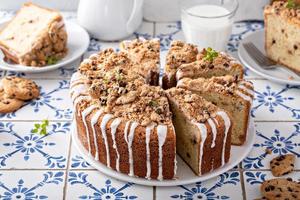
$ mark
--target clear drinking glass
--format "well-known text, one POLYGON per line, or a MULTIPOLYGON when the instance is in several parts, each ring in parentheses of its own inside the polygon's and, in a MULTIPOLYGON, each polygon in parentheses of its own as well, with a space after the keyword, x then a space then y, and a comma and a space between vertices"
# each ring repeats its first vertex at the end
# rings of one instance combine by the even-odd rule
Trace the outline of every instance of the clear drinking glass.
POLYGON ((200 48, 204 48, 211 47, 216 50, 223 51, 225 50, 232 31, 233 19, 237 10, 239 5, 237 0, 187 0, 182 5, 182 9, 181 16, 182 28, 187 42, 195 44, 200 48))

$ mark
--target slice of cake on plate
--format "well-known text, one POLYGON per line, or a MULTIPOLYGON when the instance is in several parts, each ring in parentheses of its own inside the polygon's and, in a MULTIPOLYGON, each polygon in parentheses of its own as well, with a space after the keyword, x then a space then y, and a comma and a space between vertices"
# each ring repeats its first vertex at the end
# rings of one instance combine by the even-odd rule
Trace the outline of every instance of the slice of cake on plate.
POLYGON ((144 76, 144 77, 150 85, 158 85, 159 81, 160 55, 160 43, 159 39, 146 40, 144 39, 135 39, 137 40, 127 41, 123 41, 120 45, 120 49, 125 52, 128 53, 130 59, 137 65, 139 65, 139 73, 144 76))
POLYGON ((268 57, 273 60, 285 66, 294 71, 300 72, 300 14, 300 5, 295 1, 288 1, 290 2, 282 1, 275 1, 272 5, 266 6, 264 11, 265 29, 265 49, 268 57))
POLYGON ((188 90, 177 88, 173 88, 166 91, 169 99, 171 110, 173 114, 173 122, 176 132, 177 152, 192 169, 197 175, 202 175, 224 165, 230 159, 231 137, 231 121, 227 113, 198 95, 194 94, 188 90))
POLYGON ((186 89, 192 91, 192 92, 201 96, 208 101, 225 110, 231 116, 232 122, 232 130, 231 143, 235 145, 241 145, 245 142, 246 138, 249 121, 249 114, 254 96, 254 92, 252 83, 244 80, 239 80, 231 76, 227 75, 222 77, 214 77, 209 79, 201 78, 196 79, 184 78, 179 81, 177 85, 178 87, 186 89))
POLYGON ((220 76, 231 75, 240 79, 243 79, 244 71, 242 66, 239 61, 224 52, 217 52, 211 49, 212 48, 208 48, 202 50, 197 56, 197 61, 188 64, 184 64, 179 67, 176 73, 176 77, 177 81, 183 78, 192 78, 192 79, 201 77, 206 78, 210 78, 214 76, 220 76))
POLYGON ((58 12, 35 5, 31 3, 25 3, 23 7, 18 11, 16 16, 10 21, 6 25, 0 32, 0 47, 4 54, 6 59, 13 61, 15 63, 28 66, 42 66, 50 64, 55 64, 57 61, 65 56, 67 52, 67 35, 62 16, 58 12))
POLYGON ((177 86, 176 85, 176 72, 179 67, 183 64, 187 64, 196 61, 197 56, 198 52, 197 47, 194 45, 185 43, 181 41, 172 41, 170 49, 168 53, 167 52, 166 62, 164 70, 164 75, 162 81, 162 85, 164 89, 166 89, 177 86))

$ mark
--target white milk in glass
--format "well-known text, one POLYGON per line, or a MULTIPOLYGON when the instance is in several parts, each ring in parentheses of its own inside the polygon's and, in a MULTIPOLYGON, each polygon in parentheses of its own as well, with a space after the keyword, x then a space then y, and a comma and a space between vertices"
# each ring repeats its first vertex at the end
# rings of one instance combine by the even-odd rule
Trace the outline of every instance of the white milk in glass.
POLYGON ((232 21, 229 16, 221 17, 215 17, 218 16, 222 16, 226 15, 230 13, 227 9, 220 6, 214 5, 197 5, 186 9, 187 13, 182 13, 182 28, 187 42, 195 44, 199 46, 199 48, 204 48, 211 47, 214 49, 221 51, 225 50, 226 45, 229 39, 232 29, 232 21), (209 18, 203 18, 207 16, 209 18), (202 16, 204 17, 197 17, 202 16))

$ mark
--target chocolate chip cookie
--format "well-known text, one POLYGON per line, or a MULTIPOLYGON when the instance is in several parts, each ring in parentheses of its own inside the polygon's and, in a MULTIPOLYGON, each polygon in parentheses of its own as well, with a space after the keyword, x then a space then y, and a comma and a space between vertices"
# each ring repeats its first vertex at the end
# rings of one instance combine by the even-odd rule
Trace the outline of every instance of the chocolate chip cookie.
POLYGON ((283 155, 276 157, 270 161, 270 165, 271 169, 273 175, 277 177, 285 175, 293 171, 294 167, 295 159, 295 155, 291 154, 286 154, 288 155, 283 155))
POLYGON ((1 85, 0 88, 0 113, 9 113, 15 111, 20 108, 23 104, 24 102, 15 98, 9 97, 5 92, 1 85))
POLYGON ((23 78, 12 76, 7 76, 2 79, 2 85, 4 89, 5 92, 9 97, 14 98, 21 100, 30 100, 38 97, 39 95, 39 89, 35 82, 31 80, 23 78))
POLYGON ((261 192, 265 199, 280 200, 288 199, 291 200, 299 200, 300 198, 300 184, 296 182, 295 182, 290 178, 286 179, 282 178, 277 178, 279 179, 273 179, 265 181, 261 186, 261 192))

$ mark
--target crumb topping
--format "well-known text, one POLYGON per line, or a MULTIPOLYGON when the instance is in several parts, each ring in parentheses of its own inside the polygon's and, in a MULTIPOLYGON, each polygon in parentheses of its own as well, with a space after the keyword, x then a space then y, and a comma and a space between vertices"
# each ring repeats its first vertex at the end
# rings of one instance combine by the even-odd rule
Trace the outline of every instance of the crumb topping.
POLYGON ((171 44, 171 46, 168 54, 166 60, 166 64, 171 70, 173 69, 177 69, 180 65, 190 63, 196 60, 196 59, 198 52, 197 47, 194 45, 185 43, 181 41, 173 41, 171 44))
MULTIPOLYGON (((281 16, 286 18, 287 19, 297 23, 300 24, 300 6, 298 6, 292 7, 288 6, 289 2, 283 1, 276 1, 271 5, 266 6, 265 11, 266 14, 270 13, 274 13, 281 16)), ((296 5, 300 5, 299 3, 296 5)))
POLYGON ((185 113, 190 120, 193 120, 197 122, 203 123, 207 121, 208 119, 216 116, 216 112, 220 109, 200 96, 193 93, 187 90, 179 88, 172 88, 167 91, 168 96, 171 100, 172 101, 176 102, 177 106, 185 113))
POLYGON ((139 122, 141 125, 146 126, 151 123, 155 123, 157 124, 162 123, 166 124, 171 123, 171 113, 169 109, 168 101, 164 92, 161 88, 148 85, 143 77, 139 75, 138 71, 126 52, 122 52, 116 53, 109 49, 104 52, 100 52, 99 54, 92 55, 87 61, 80 66, 80 72, 90 79, 91 84, 89 87, 89 93, 92 98, 92 102, 84 102, 79 106, 82 110, 92 103, 97 105, 103 109, 106 113, 110 113, 117 117, 118 117, 128 120, 133 120, 139 122), (107 58, 104 57, 108 54, 107 58))

